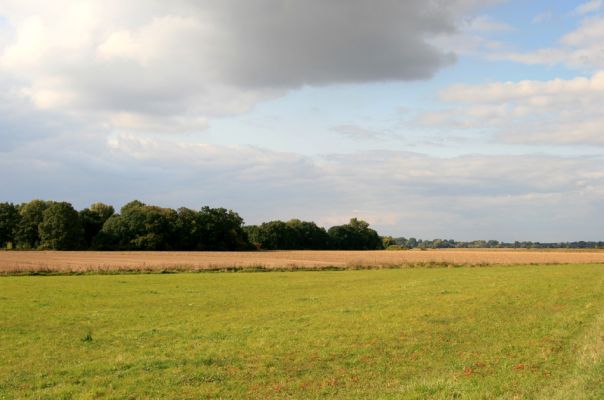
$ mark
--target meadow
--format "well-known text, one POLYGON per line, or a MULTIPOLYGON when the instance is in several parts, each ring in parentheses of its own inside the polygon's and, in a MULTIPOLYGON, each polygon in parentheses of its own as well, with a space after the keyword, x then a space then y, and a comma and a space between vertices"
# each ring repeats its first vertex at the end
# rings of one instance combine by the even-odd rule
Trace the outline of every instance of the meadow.
POLYGON ((604 264, 569 264, 442 268, 246 273, 109 274, 0 277, 0 399, 182 398, 261 399, 426 399, 575 399, 604 398, 604 264))

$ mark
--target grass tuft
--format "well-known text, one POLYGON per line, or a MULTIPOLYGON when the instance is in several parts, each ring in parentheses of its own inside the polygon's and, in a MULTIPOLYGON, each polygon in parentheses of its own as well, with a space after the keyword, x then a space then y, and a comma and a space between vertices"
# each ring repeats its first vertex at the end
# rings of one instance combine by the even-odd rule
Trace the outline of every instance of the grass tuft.
POLYGON ((89 329, 81 338, 81 341, 85 343, 89 343, 93 341, 92 333, 89 329))

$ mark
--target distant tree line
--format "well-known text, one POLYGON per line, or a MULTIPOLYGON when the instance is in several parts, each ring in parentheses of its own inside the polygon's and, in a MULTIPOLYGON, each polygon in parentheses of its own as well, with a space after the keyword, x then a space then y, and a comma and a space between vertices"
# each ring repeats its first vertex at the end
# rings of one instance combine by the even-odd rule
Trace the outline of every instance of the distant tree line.
POLYGON ((332 227, 328 230, 311 222, 294 219, 287 222, 271 221, 257 225, 245 226, 243 220, 236 212, 222 208, 203 207, 198 211, 183 207, 177 210, 150 205, 135 200, 123 206, 118 214, 111 205, 96 203, 78 212, 69 202, 34 200, 23 204, 0 203, 0 248, 6 249, 99 250, 156 250, 223 251, 264 249, 269 250, 303 249, 316 250, 332 249, 351 250, 383 249, 383 240, 366 222, 352 218, 348 224, 332 227))
POLYGON ((528 241, 502 242, 495 240, 457 241, 450 239, 441 239, 425 240, 413 238, 403 238, 405 237, 393 238, 388 236, 383 238, 384 244, 386 248, 395 249, 412 249, 417 248, 421 249, 436 248, 524 248, 528 249, 533 248, 586 248, 599 249, 604 248, 604 241, 584 241, 562 242, 545 243, 528 241))

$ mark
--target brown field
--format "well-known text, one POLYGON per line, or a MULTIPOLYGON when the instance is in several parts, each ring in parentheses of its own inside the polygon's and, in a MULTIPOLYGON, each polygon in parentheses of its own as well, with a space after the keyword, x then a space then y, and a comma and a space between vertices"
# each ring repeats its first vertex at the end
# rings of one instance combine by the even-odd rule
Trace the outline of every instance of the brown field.
POLYGON ((418 250, 396 251, 281 251, 259 252, 112 252, 0 251, 0 274, 29 273, 54 273, 141 271, 189 271, 242 269, 327 269, 384 268, 401 266, 434 265, 456 265, 463 264, 478 265, 501 264, 533 264, 604 263, 604 251, 592 250, 526 250, 504 249, 438 249, 422 251, 418 250))

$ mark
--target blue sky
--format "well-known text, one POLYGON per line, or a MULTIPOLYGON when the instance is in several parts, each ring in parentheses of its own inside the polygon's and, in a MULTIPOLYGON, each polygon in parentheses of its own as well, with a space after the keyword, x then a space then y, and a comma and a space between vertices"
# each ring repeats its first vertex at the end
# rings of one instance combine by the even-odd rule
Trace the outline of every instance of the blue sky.
POLYGON ((0 201, 22 202, 35 198, 68 200, 80 209, 98 200, 119 206, 133 199, 170 207, 224 206, 238 211, 249 224, 274 219, 303 218, 328 226, 346 222, 351 216, 366 219, 382 234, 435 238, 555 241, 574 240, 602 240, 604 233, 604 119, 599 108, 604 98, 604 9, 603 1, 404 1, 304 2, 269 0, 195 2, 60 0, 58 5, 32 0, 4 0, 0 4, 0 163, 5 171, 0 201))

